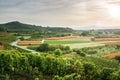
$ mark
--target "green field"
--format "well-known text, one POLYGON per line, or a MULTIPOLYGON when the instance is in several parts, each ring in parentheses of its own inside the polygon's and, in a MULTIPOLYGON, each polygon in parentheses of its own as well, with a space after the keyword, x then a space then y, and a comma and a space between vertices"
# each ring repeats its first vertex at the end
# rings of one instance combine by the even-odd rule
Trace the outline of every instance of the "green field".
POLYGON ((70 46, 72 48, 80 48, 91 47, 104 46, 106 44, 102 44, 95 42, 90 42, 88 43, 84 43, 72 44, 66 44, 66 46, 70 46))
POLYGON ((71 44, 84 43, 89 43, 91 41, 71 41, 63 40, 65 41, 55 40, 47 40, 44 42, 52 45, 56 45, 67 44, 71 44))
POLYGON ((105 45, 100 43, 88 41, 68 41, 64 40, 66 41, 54 40, 46 40, 45 43, 47 43, 51 45, 61 45, 70 46, 72 48, 79 48, 90 47, 103 46, 105 45))

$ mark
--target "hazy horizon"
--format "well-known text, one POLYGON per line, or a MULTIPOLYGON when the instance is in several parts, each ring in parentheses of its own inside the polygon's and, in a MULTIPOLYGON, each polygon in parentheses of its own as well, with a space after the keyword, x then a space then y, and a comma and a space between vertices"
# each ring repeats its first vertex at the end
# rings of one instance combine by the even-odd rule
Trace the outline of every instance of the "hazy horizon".
POLYGON ((0 24, 5 23, 13 21, 21 21, 19 22, 35 25, 47 26, 54 27, 69 27, 75 29, 117 29, 119 28, 120 30, 120 0, 76 0, 72 1, 68 0, 0 0, 0 11, 1 9, 0 16, 0 24))

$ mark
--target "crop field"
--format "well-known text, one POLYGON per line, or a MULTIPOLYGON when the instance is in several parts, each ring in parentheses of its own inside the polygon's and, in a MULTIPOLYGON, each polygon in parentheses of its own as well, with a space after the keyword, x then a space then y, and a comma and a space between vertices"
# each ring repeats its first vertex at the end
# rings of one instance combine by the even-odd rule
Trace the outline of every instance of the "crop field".
POLYGON ((42 42, 40 41, 20 41, 19 40, 18 45, 22 46, 26 46, 37 45, 37 46, 42 44, 42 42))
POLYGON ((46 40, 61 40, 66 41, 64 40, 69 41, 91 41, 91 37, 86 37, 74 36, 68 36, 64 37, 56 37, 46 38, 46 40))
POLYGON ((66 44, 66 46, 70 46, 72 48, 84 48, 87 47, 85 48, 90 47, 94 47, 101 46, 105 46, 105 44, 102 44, 94 42, 87 42, 89 43, 84 43, 72 44, 66 44))
POLYGON ((95 41, 120 41, 120 38, 96 38, 95 41))
POLYGON ((45 43, 47 43, 51 45, 61 45, 70 46, 72 48, 78 48, 91 47, 104 46, 105 44, 100 43, 96 42, 92 42, 91 39, 91 37, 86 37, 72 36, 68 36, 64 37, 58 37, 46 38, 45 43))
POLYGON ((120 46, 120 41, 110 41, 112 42, 106 41, 108 42, 102 42, 103 44, 108 45, 115 45, 120 46))
POLYGON ((115 52, 117 53, 113 53, 105 55, 103 57, 108 59, 112 59, 116 57, 116 56, 120 56, 120 52, 115 52))
POLYGON ((85 43, 89 43, 91 41, 76 41, 72 40, 74 41, 71 41, 67 40, 69 41, 65 40, 47 40, 44 42, 52 45, 57 45, 70 44, 74 44, 85 43))
POLYGON ((51 45, 61 45, 70 46, 72 48, 79 48, 90 47, 103 46, 106 44, 96 43, 98 42, 85 41, 68 41, 64 40, 66 41, 60 40, 46 40, 45 43, 47 43, 51 45))

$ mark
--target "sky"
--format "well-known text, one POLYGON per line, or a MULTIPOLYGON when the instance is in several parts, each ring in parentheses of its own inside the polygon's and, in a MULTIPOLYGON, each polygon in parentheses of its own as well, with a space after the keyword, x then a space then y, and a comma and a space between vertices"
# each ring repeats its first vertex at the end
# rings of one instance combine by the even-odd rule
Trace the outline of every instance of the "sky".
POLYGON ((111 28, 120 28, 120 0, 0 0, 0 23, 4 23, 14 21, 19 21, 25 23, 37 25, 47 26, 51 26, 56 27, 56 26, 61 27, 69 27, 75 29, 92 29, 111 28))

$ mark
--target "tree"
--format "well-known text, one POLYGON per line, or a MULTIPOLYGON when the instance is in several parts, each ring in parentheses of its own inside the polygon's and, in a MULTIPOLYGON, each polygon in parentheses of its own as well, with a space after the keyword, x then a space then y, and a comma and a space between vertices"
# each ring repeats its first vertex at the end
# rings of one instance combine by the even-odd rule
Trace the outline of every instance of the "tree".
POLYGON ((3 26, 0 26, 0 32, 7 32, 7 28, 3 26))
POLYGON ((81 56, 85 57, 86 56, 85 52, 81 50, 78 50, 75 52, 81 56))
POLYGON ((23 35, 22 37, 19 38, 22 42, 24 39, 23 35))
POLYGON ((55 55, 60 55, 58 56, 62 55, 62 52, 59 48, 54 51, 55 55))
POLYGON ((49 51, 49 45, 45 43, 41 45, 37 48, 37 51, 45 52, 49 51))
POLYGON ((89 53, 87 54, 97 54, 97 50, 91 50, 87 52, 89 53))
POLYGON ((119 64, 120 62, 120 56, 116 56, 115 59, 118 60, 119 64))
POLYGON ((89 31, 85 31, 80 34, 83 36, 89 36, 90 34, 90 32, 89 31))
POLYGON ((63 50, 70 50, 70 47, 69 46, 65 46, 65 49, 63 50))

